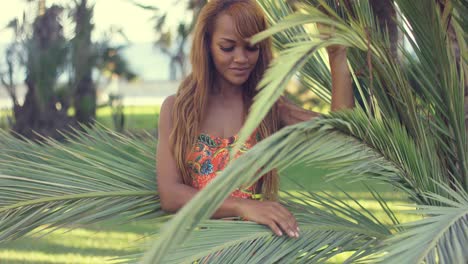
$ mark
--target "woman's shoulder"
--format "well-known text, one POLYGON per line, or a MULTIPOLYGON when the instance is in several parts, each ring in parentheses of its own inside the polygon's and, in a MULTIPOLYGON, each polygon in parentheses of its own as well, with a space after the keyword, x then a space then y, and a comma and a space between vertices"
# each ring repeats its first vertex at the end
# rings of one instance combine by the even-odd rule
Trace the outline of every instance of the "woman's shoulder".
POLYGON ((164 114, 167 113, 167 114, 171 113, 175 102, 176 96, 176 94, 173 94, 165 98, 161 106, 160 113, 160 114, 164 114))
POLYGON ((163 103, 162 103, 159 115, 159 121, 160 125, 165 126, 167 126, 166 125, 170 127, 172 122, 172 111, 175 101, 176 96, 177 95, 173 94, 164 99, 163 103))
POLYGON ((165 98, 162 104, 161 109, 165 107, 166 108, 172 108, 175 102, 176 96, 176 94, 173 94, 165 98))

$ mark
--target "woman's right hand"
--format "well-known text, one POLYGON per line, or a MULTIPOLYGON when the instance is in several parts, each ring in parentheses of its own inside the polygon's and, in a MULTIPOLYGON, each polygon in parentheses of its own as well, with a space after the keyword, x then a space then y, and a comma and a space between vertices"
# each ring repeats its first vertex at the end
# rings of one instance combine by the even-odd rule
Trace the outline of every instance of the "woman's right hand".
POLYGON ((239 204, 239 215, 249 221, 251 221, 268 226, 277 236, 282 236, 284 231, 288 236, 298 238, 299 236, 299 230, 297 222, 294 216, 284 207, 278 202, 264 201, 248 200, 246 199, 239 204))

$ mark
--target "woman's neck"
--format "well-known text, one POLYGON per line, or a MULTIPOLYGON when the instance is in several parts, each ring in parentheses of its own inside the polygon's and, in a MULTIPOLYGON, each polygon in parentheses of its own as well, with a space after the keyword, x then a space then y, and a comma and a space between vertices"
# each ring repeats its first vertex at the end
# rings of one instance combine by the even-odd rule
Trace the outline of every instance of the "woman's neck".
POLYGON ((219 97, 226 98, 234 98, 240 96, 242 96, 242 86, 234 85, 222 79, 216 79, 214 83, 214 86, 212 90, 212 95, 219 97))

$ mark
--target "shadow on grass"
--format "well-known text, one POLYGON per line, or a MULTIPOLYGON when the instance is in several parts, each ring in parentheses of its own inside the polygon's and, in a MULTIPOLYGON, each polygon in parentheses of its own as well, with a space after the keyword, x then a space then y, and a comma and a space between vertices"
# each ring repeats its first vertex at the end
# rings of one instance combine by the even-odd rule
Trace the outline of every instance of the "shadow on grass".
POLYGON ((280 190, 291 191, 302 189, 312 192, 329 192, 336 196, 345 198, 347 196, 340 190, 343 190, 349 194, 354 198, 359 199, 367 199, 374 200, 374 199, 365 185, 367 185, 377 192, 384 198, 389 201, 407 201, 406 195, 400 191, 397 190, 391 185, 370 180, 366 181, 365 184, 362 182, 348 182, 343 179, 331 181, 326 180, 326 175, 332 171, 311 167, 307 167, 301 164, 300 165, 292 166, 281 172, 281 185, 280 190))
POLYGON ((61 229, 41 237, 42 231, 32 237, 23 238, 5 243, 1 244, 0 255, 0 263, 106 263, 108 260, 117 256, 124 256, 142 251, 138 246, 151 238, 147 237, 156 228, 148 223, 130 223, 122 225, 116 225, 117 221, 113 220, 91 225, 86 228, 79 228, 71 230, 61 229))

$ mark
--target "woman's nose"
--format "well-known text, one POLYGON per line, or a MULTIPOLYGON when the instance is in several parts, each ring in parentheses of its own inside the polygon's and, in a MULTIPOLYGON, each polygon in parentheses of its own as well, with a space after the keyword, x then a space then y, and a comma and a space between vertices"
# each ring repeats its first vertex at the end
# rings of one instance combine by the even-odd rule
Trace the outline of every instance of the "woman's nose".
POLYGON ((246 51, 243 49, 238 49, 235 53, 234 62, 239 63, 247 63, 248 61, 248 57, 246 51))

